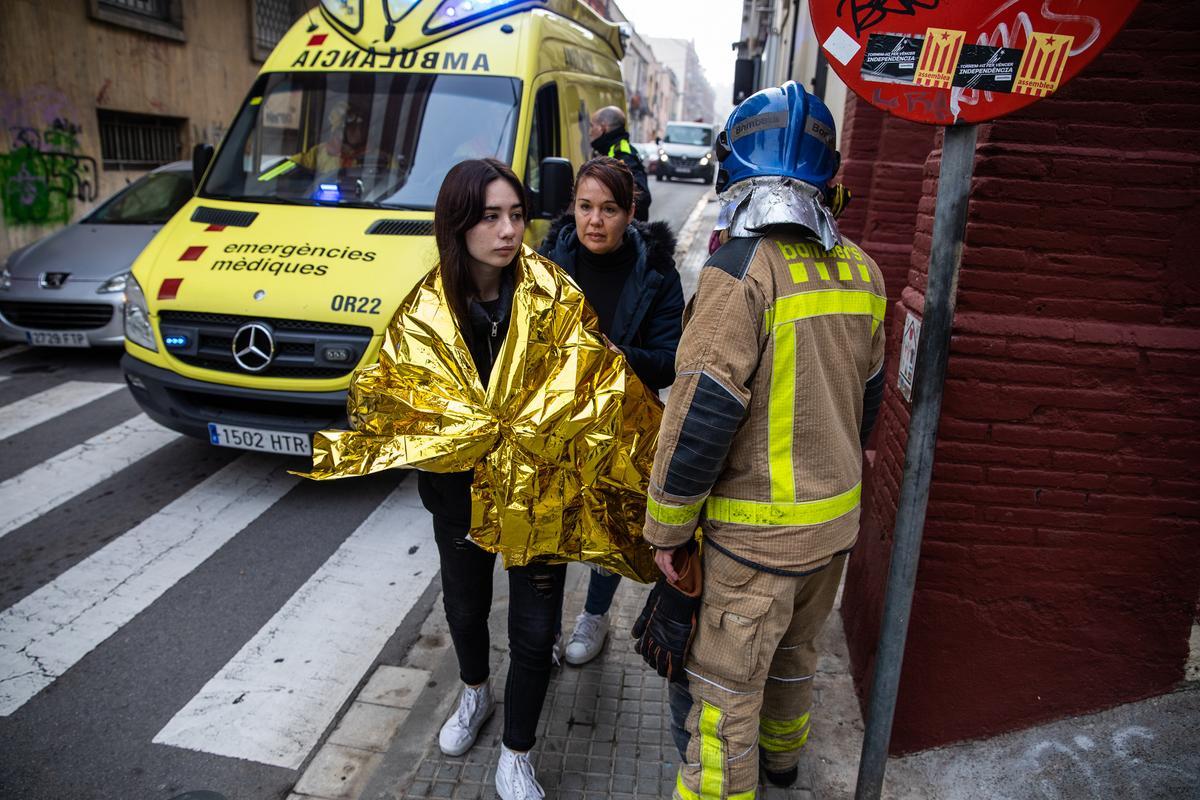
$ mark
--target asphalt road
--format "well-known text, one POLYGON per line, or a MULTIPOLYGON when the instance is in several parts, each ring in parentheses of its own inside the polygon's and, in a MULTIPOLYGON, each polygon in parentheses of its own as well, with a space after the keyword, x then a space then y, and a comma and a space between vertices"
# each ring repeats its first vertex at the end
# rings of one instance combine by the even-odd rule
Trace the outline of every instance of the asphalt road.
MULTIPOLYGON (((432 604, 437 563, 428 518, 402 472, 329 483, 306 482, 285 472, 306 467, 305 461, 218 448, 165 431, 143 417, 123 385, 116 352, 31 349, 0 344, 0 742, 0 797, 28 800, 163 800, 204 788, 234 800, 285 798, 305 764, 375 664, 400 662, 432 604)), ((707 186, 652 180, 652 219, 665 219, 678 231, 707 186)))

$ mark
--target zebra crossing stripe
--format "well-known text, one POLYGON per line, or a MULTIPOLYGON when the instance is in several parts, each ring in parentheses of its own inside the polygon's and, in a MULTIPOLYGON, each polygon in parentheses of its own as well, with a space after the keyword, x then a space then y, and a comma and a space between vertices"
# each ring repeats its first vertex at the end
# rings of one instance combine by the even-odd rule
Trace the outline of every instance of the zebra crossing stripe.
POLYGON ((60 415, 71 411, 123 388, 123 384, 79 381, 69 381, 0 408, 0 439, 8 438, 60 415))
POLYGON ((128 420, 0 483, 0 538, 10 532, 87 490, 178 438, 179 434, 159 426, 142 413, 128 420))
POLYGON ((279 458, 248 454, 229 464, 108 545, 0 614, 0 716, 9 716, 161 596, 280 499, 299 481, 286 473, 279 458))
POLYGON ((259 631, 154 738, 153 742, 293 769, 298 769, 439 568, 430 518, 418 501, 414 479, 397 488, 259 631))

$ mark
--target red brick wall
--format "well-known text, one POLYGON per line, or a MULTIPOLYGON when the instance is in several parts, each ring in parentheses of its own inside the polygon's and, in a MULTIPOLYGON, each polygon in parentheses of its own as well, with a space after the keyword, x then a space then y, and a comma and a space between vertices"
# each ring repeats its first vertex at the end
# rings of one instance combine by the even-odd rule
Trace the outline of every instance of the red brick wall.
POLYGON ((935 129, 890 116, 852 95, 847 101, 842 135, 843 166, 839 180, 851 189, 855 198, 839 220, 839 228, 874 258, 882 269, 890 301, 895 302, 906 282, 913 246, 912 233, 921 192, 921 178, 924 162, 933 146, 935 129))
MULTIPOLYGON (((1107 51, 1060 93, 1012 117, 982 126, 931 497, 892 743, 894 754, 992 734, 1167 692, 1182 678, 1200 579, 1200 290, 1194 255, 1200 251, 1200 155, 1200 97, 1195 80, 1200 68, 1196 20, 1165 0, 1146 0, 1107 51)), ((896 389, 893 364, 865 498, 863 531, 848 573, 843 612, 857 684, 864 698, 875 645, 909 411, 896 389)), ((905 309, 921 312, 938 166, 936 151, 926 166, 907 286, 888 333, 897 339, 905 309)))

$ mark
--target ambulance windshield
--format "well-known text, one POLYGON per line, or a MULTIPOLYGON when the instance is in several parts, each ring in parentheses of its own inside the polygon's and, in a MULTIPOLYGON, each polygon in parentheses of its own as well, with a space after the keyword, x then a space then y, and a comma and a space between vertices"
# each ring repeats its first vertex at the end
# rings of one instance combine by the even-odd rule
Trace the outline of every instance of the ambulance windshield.
POLYGON ((277 203, 432 210, 442 179, 452 165, 468 158, 493 157, 511 164, 521 82, 509 77, 397 73, 311 73, 272 73, 261 77, 222 145, 200 195, 208 198, 277 203))

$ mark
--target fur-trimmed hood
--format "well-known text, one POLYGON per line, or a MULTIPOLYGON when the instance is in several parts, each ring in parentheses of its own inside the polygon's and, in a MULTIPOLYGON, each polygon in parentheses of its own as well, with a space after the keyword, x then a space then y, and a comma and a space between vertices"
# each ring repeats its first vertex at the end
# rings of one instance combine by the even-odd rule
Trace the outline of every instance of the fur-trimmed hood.
MULTIPOLYGON (((676 239, 669 226, 661 221, 643 223, 634 221, 626 232, 637 251, 637 259, 622 289, 607 335, 625 354, 630 364, 644 384, 656 390, 669 386, 674 378, 674 359, 681 333, 681 323, 684 304, 680 278, 674 262, 676 239)), ((575 277, 577 256, 583 245, 579 240, 573 215, 567 212, 554 222, 539 252, 557 264, 570 276, 575 277)))
MULTIPOLYGON (((630 226, 635 233, 633 240, 639 255, 639 264, 666 275, 674 266, 674 256, 677 240, 669 225, 663 221, 644 222, 631 221, 630 226)), ((556 262, 570 273, 574 275, 574 260, 577 249, 581 244, 578 239, 573 213, 568 211, 557 218, 552 224, 547 236, 538 250, 540 254, 556 262)))

